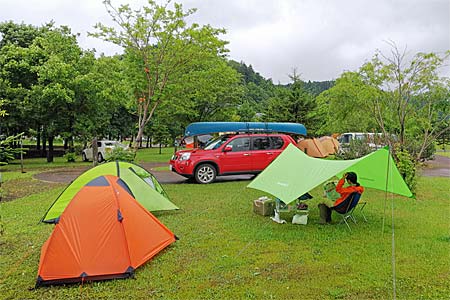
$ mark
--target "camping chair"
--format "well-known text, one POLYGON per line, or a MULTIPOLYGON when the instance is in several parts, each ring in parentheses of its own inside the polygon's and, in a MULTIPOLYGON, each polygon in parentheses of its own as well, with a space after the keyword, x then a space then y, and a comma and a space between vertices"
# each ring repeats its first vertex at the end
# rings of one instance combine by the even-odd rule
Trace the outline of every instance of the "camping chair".
MULTIPOLYGON (((347 226, 350 231, 351 231, 351 229, 349 225, 348 219, 352 220, 355 224, 357 223, 355 218, 353 215, 355 209, 360 200, 361 194, 354 192, 349 195, 346 199, 337 205, 332 207, 331 209, 342 215, 342 219, 340 223, 344 222, 347 226)), ((365 216, 362 211, 366 203, 363 203, 365 204, 361 207, 360 211, 363 216, 365 221, 367 221, 366 217, 365 216)))

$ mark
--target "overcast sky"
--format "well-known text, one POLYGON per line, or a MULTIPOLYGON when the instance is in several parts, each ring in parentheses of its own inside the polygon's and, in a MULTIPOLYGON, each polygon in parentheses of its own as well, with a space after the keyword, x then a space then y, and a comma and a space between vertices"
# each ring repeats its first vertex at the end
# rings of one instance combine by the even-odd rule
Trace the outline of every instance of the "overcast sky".
MULTIPOLYGON (((303 80, 321 81, 335 79, 345 70, 355 70, 372 57, 377 49, 388 53, 389 47, 386 41, 394 41, 401 50, 406 47, 411 54, 418 52, 443 52, 450 49, 450 0, 202 0, 177 0, 186 8, 199 8, 191 20, 201 24, 210 24, 215 27, 225 28, 228 32, 221 39, 229 41, 229 58, 245 62, 266 78, 272 78, 275 83, 285 83, 289 81, 288 75, 295 67, 303 80)), ((111 25, 111 21, 101 0, 0 0, 0 22, 11 20, 28 24, 41 25, 53 19, 57 25, 68 25, 74 33, 80 33, 79 42, 83 49, 93 48, 108 55, 121 52, 121 48, 86 35, 88 31, 93 31, 93 25, 98 22, 111 25)), ((147 1, 141 0, 112 0, 113 4, 130 3, 134 8, 147 1)), ((447 67, 444 74, 450 74, 447 67)))

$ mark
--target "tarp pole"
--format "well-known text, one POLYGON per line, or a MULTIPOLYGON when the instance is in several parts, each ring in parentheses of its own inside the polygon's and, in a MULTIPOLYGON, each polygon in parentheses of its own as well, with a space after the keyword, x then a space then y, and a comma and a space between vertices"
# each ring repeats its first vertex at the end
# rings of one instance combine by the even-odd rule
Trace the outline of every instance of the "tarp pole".
MULTIPOLYGON (((395 237, 394 214, 395 209, 394 204, 394 199, 392 195, 391 200, 391 233, 392 231, 391 240, 391 259, 392 275, 393 295, 393 299, 396 300, 396 268, 395 245, 395 237)), ((383 220, 382 233, 384 233, 384 227, 386 215, 387 202, 388 194, 388 189, 390 177, 392 171, 392 167, 390 163, 391 151, 391 146, 389 148, 387 159, 387 170, 386 174, 385 195, 385 200, 383 220)))
POLYGON ((387 168, 386 172, 385 189, 385 194, 384 209, 382 227, 382 233, 384 233, 384 229, 386 216, 387 203, 388 191, 388 186, 390 167, 390 158, 389 160, 391 153, 391 148, 389 145, 388 149, 389 149, 387 156, 387 168))

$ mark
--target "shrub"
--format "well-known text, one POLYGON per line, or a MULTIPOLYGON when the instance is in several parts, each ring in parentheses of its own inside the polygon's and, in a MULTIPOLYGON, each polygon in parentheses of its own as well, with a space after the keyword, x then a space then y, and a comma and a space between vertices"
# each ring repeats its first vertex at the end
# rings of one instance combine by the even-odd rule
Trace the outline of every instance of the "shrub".
POLYGON ((120 147, 115 147, 110 154, 106 161, 115 161, 117 160, 122 161, 133 162, 135 157, 135 152, 131 150, 126 150, 120 147))
POLYGON ((77 156, 75 152, 66 152, 63 157, 68 161, 66 162, 75 162, 77 156))
POLYGON ((339 159, 343 160, 354 159, 359 158, 368 154, 372 152, 374 150, 370 148, 370 147, 367 142, 363 140, 355 139, 356 140, 351 140, 348 146, 342 147, 340 151, 336 154, 336 158, 339 159))
POLYGON ((416 173, 417 165, 416 161, 407 150, 403 150, 397 149, 395 153, 396 155, 396 164, 399 171, 401 175, 410 189, 414 195, 417 182, 417 178, 416 173))

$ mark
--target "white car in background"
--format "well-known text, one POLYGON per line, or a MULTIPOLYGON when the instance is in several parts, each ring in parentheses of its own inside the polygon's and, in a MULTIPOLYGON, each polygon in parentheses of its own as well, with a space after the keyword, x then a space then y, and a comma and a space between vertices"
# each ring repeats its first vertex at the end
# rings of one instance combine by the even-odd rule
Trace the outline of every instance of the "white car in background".
MULTIPOLYGON (((103 140, 99 140, 101 141, 97 141, 98 149, 98 154, 97 161, 100 162, 104 161, 116 147, 121 148, 125 150, 128 150, 128 146, 126 146, 117 141, 103 140)), ((90 145, 90 146, 82 151, 82 160, 85 161, 93 160, 93 152, 92 145, 90 145)))

